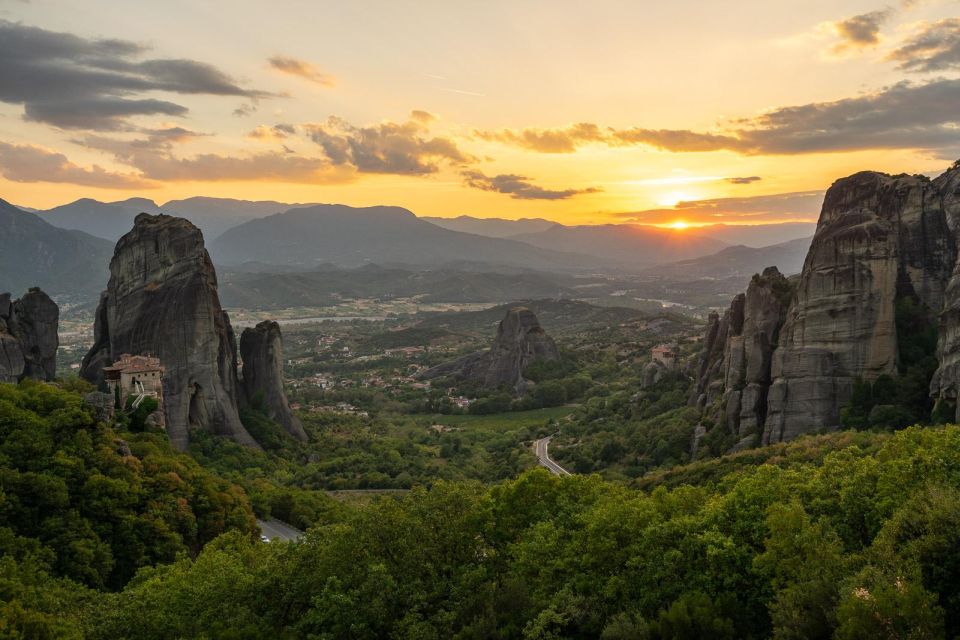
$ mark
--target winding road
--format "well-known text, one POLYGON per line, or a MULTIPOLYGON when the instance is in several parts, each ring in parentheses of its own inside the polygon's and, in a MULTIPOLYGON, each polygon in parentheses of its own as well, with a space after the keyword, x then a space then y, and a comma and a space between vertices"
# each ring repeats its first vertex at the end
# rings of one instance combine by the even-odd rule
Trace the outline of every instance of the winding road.
POLYGON ((303 532, 296 529, 274 518, 267 520, 262 520, 258 519, 257 522, 261 530, 261 534, 272 540, 295 541, 299 539, 303 536, 303 532))
POLYGON ((556 475, 563 476, 573 475, 563 468, 549 457, 548 448, 550 441, 552 437, 548 437, 536 440, 534 440, 533 447, 534 452, 537 457, 540 464, 556 475))

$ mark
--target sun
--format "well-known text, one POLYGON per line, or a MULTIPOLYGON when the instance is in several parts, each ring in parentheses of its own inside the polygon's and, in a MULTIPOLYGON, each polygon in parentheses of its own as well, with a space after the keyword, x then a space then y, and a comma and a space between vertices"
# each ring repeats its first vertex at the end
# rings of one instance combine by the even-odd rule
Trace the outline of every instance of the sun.
POLYGON ((685 230, 690 227, 689 223, 682 220, 677 220, 665 225, 669 228, 676 230, 685 230))

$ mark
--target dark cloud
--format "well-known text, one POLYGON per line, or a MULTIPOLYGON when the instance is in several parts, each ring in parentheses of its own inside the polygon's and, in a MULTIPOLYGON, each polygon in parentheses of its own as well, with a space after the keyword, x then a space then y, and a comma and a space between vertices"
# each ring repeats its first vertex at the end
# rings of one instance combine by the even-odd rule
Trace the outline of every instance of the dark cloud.
POLYGON ((723 179, 727 182, 731 184, 741 185, 748 184, 762 180, 761 176, 748 176, 746 177, 730 177, 723 179))
POLYGON ((960 79, 943 79, 924 84, 902 82, 874 93, 836 101, 781 108, 739 123, 743 128, 736 132, 749 153, 788 154, 894 148, 939 150, 954 147, 960 142, 960 108, 960 79))
POLYGON ((517 131, 508 129, 494 132, 477 130, 473 133, 479 138, 485 140, 505 143, 543 153, 572 153, 580 146, 593 142, 601 142, 606 140, 606 134, 596 124, 588 123, 576 123, 566 127, 551 129, 542 129, 530 128, 517 131))
MULTIPOLYGON (((879 149, 921 149, 950 155, 960 144, 960 79, 940 79, 920 84, 905 81, 872 93, 833 101, 778 108, 758 116, 732 121, 721 134, 683 130, 634 128, 621 130, 607 129, 600 142, 612 146, 644 145, 671 152, 695 152, 730 151, 747 155, 782 155, 879 149)), ((531 149, 535 147, 508 137, 500 137, 499 141, 531 149)))
POLYGON ((268 60, 269 66, 275 70, 288 75, 296 76, 316 84, 327 86, 334 86, 334 78, 320 70, 316 65, 300 59, 284 56, 275 56, 268 60))
POLYGON ((653 129, 634 128, 627 130, 614 130, 611 134, 611 145, 618 146, 647 145, 663 150, 689 152, 727 150, 742 151, 744 147, 742 141, 733 136, 708 133, 701 133, 687 130, 653 129))
POLYGON ((157 187, 155 183, 135 175, 111 172, 96 165, 89 168, 82 167, 70 161, 64 154, 29 145, 19 145, 0 142, 0 173, 8 180, 27 183, 38 182, 67 183, 91 187, 125 189, 157 187))
POLYGON ((254 100, 270 96, 264 92, 244 88, 222 71, 206 63, 185 59, 139 59, 147 49, 134 42, 115 39, 92 40, 0 19, 0 102, 23 105, 25 118, 67 129, 116 130, 129 128, 128 117, 140 115, 182 116, 188 111, 184 106, 164 100, 142 97, 144 92, 159 91, 181 94, 202 94, 245 97, 254 100))
POLYGON ((464 182, 467 186, 481 190, 507 194, 514 199, 553 200, 564 200, 577 195, 595 193, 602 190, 595 188, 555 190, 546 189, 531 183, 529 177, 513 174, 501 174, 494 176, 488 176, 479 171, 462 171, 464 182))
POLYGON ((892 15, 894 11, 885 9, 855 16, 834 23, 833 27, 841 41, 833 49, 838 52, 849 49, 859 49, 879 44, 879 35, 881 27, 892 15))
POLYGON ((890 54, 889 59, 898 63, 898 68, 909 71, 920 72, 936 72, 960 69, 960 18, 948 18, 936 22, 923 24, 912 37, 890 54))
POLYGON ((409 175, 423 175, 438 172, 440 162, 457 165, 471 164, 475 159, 461 151, 452 139, 431 136, 428 127, 422 119, 415 115, 405 123, 386 123, 365 127, 357 127, 340 118, 330 117, 325 124, 304 125, 307 135, 317 144, 321 146, 330 162, 339 166, 353 166, 358 172, 409 175))
POLYGON ((799 220, 816 220, 824 197, 824 191, 808 191, 749 197, 725 198, 681 202, 671 208, 663 208, 631 212, 622 212, 613 215, 635 222, 649 224, 657 224, 675 221, 681 214, 688 222, 734 222, 747 223, 761 220, 765 222, 779 222, 799 220))

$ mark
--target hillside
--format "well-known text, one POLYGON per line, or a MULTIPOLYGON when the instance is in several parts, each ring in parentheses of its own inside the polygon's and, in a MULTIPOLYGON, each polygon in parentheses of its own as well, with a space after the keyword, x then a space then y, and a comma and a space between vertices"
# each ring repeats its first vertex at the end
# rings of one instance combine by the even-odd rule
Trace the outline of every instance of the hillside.
POLYGON ((656 266, 645 270, 644 274, 681 279, 741 277, 745 279, 769 266, 777 266, 783 274, 791 275, 801 271, 812 237, 806 237, 771 246, 756 248, 740 245, 725 248, 714 254, 697 258, 656 266))
POLYGON ((275 264, 312 267, 324 263, 332 263, 341 266, 359 266, 370 262, 415 265, 436 265, 456 260, 476 261, 541 269, 569 269, 596 266, 610 261, 592 257, 539 248, 515 240, 492 238, 443 229, 420 219, 404 208, 383 206, 357 208, 341 205, 318 205, 289 211, 245 223, 229 230, 210 244, 211 254, 216 262, 226 265, 236 265, 251 261, 275 264))
POLYGON ((112 248, 111 242, 77 231, 60 229, 46 222, 37 215, 21 210, 0 199, 0 292, 20 293, 37 285, 52 295, 77 294, 87 297, 96 297, 106 281, 112 248))

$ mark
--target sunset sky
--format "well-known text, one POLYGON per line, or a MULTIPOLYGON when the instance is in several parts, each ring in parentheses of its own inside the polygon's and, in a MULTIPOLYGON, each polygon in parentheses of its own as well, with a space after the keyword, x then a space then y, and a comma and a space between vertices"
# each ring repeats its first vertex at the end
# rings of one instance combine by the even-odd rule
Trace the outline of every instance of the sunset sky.
POLYGON ((927 0, 886 4, 877 1, 579 2, 357 2, 174 0, 159 2, 0 0, 0 199, 41 209, 87 196, 108 202, 141 195, 159 202, 196 195, 406 207, 421 215, 547 218, 570 224, 633 221, 655 224, 815 220, 822 190, 839 177, 864 169, 937 174, 960 157, 960 2, 927 0))

